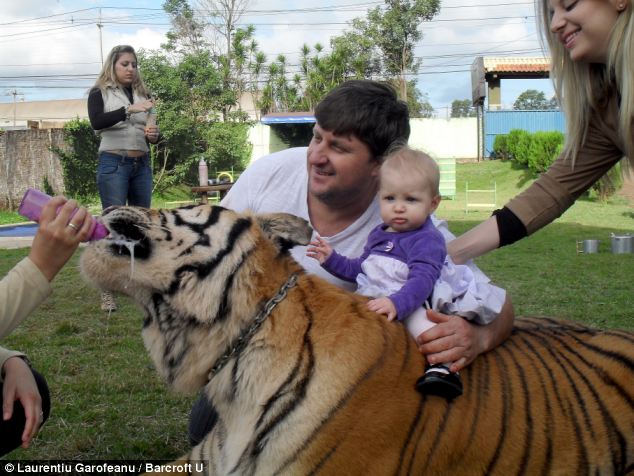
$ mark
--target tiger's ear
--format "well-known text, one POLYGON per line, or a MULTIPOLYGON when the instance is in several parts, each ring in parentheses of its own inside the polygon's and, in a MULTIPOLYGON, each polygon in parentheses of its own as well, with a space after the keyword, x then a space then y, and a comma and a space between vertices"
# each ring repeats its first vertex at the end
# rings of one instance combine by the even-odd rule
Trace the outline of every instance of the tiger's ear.
POLYGON ((312 234, 312 228, 306 220, 297 216, 285 213, 273 213, 269 214, 261 214, 255 216, 256 221, 265 234, 277 247, 282 252, 287 251, 295 245, 307 245, 310 241, 312 234))

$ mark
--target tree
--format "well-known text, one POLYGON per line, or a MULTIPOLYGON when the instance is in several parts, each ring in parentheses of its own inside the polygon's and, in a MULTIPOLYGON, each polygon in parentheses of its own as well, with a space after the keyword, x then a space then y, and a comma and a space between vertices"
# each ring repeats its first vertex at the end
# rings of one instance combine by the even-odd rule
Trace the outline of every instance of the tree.
POLYGON ((476 117, 476 110, 472 105, 472 101, 468 99, 460 100, 457 99, 452 102, 451 107, 451 118, 468 117, 476 117))
POLYGON ((408 91, 408 96, 407 100, 410 116, 410 117, 423 118, 432 118, 435 112, 433 106, 430 104, 427 93, 420 93, 416 87, 414 81, 410 81, 407 91, 408 91))
MULTIPOLYGON (((201 12, 214 20, 207 24, 223 39, 219 42, 213 41, 214 52, 221 67, 224 89, 234 91, 237 104, 241 95, 246 89, 242 85, 241 80, 244 73, 243 69, 246 49, 245 44, 253 40, 254 27, 251 25, 245 29, 237 29, 238 22, 250 4, 250 0, 198 0, 198 6, 201 12)), ((222 110, 223 120, 228 120, 231 106, 222 110)))
POLYGON ((204 24, 197 22, 194 17, 194 12, 191 8, 186 0, 166 0, 162 7, 169 16, 172 27, 166 35, 168 40, 167 43, 160 45, 168 51, 182 55, 192 53, 198 53, 202 51, 207 47, 207 43, 204 38, 204 24))
POLYGON ((544 92, 532 89, 528 89, 520 94, 513 105, 513 110, 548 110, 557 108, 556 100, 553 99, 549 100, 546 99, 544 92))
POLYGON ((140 68, 144 71, 144 78, 149 88, 157 98, 158 119, 163 139, 154 155, 155 175, 162 188, 177 184, 197 182, 197 164, 201 157, 206 158, 214 168, 243 168, 249 156, 249 145, 246 139, 247 122, 219 121, 222 112, 235 98, 223 88, 222 75, 217 64, 209 51, 185 55, 175 60, 161 54, 148 54, 142 49, 139 53, 140 68))
POLYGON ((382 67, 387 75, 399 78, 399 90, 401 98, 407 98, 407 74, 417 74, 421 61, 414 58, 413 51, 414 47, 423 37, 422 32, 418 29, 421 22, 430 20, 440 12, 440 0, 385 0, 385 8, 376 7, 368 12, 367 20, 358 22, 358 26, 377 46, 381 53, 382 67))

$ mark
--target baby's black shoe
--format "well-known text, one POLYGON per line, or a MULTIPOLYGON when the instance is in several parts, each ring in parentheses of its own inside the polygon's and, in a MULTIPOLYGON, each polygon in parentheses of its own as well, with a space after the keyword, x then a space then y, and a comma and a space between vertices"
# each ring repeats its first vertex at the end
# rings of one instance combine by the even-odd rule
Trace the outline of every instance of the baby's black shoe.
POLYGON ((427 367, 424 375, 420 377, 416 383, 416 390, 423 394, 439 396, 451 400, 463 394, 463 388, 459 373, 452 373, 445 365, 439 364, 427 367))

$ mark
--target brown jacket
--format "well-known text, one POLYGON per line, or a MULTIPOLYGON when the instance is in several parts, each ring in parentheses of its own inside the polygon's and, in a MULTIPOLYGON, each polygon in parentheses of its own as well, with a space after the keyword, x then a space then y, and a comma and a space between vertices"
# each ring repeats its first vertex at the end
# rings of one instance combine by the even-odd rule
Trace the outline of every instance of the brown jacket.
POLYGON ((615 93, 607 102, 605 107, 595 111, 591 117, 586 140, 576 158, 573 169, 571 161, 566 161, 560 156, 547 171, 540 176, 531 186, 511 200, 506 206, 520 219, 525 226, 529 235, 553 221, 567 210, 581 194, 585 192, 624 156, 624 144, 618 133, 618 101, 615 93))

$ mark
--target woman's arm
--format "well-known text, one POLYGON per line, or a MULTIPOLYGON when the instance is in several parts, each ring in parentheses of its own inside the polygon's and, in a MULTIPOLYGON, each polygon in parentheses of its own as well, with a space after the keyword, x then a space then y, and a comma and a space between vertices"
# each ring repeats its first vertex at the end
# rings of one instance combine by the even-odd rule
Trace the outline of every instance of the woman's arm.
POLYGON ((428 363, 433 364, 448 362, 453 362, 450 371, 456 372, 467 366, 479 355, 493 349, 502 343, 511 333, 515 317, 512 303, 507 293, 506 299, 498 317, 489 324, 483 326, 471 323, 458 316, 451 316, 428 310, 427 315, 437 325, 420 335, 416 339, 420 351, 426 356, 428 363))
POLYGON ((101 91, 97 88, 93 88, 89 94, 87 106, 88 106, 88 114, 91 125, 94 130, 102 130, 113 126, 118 123, 126 120, 126 115, 124 107, 108 112, 104 112, 104 103, 101 91))
POLYGON ((452 259, 455 264, 464 264, 469 260, 484 254, 499 247, 500 239, 497 218, 493 216, 478 225, 447 244, 447 250, 452 259))

